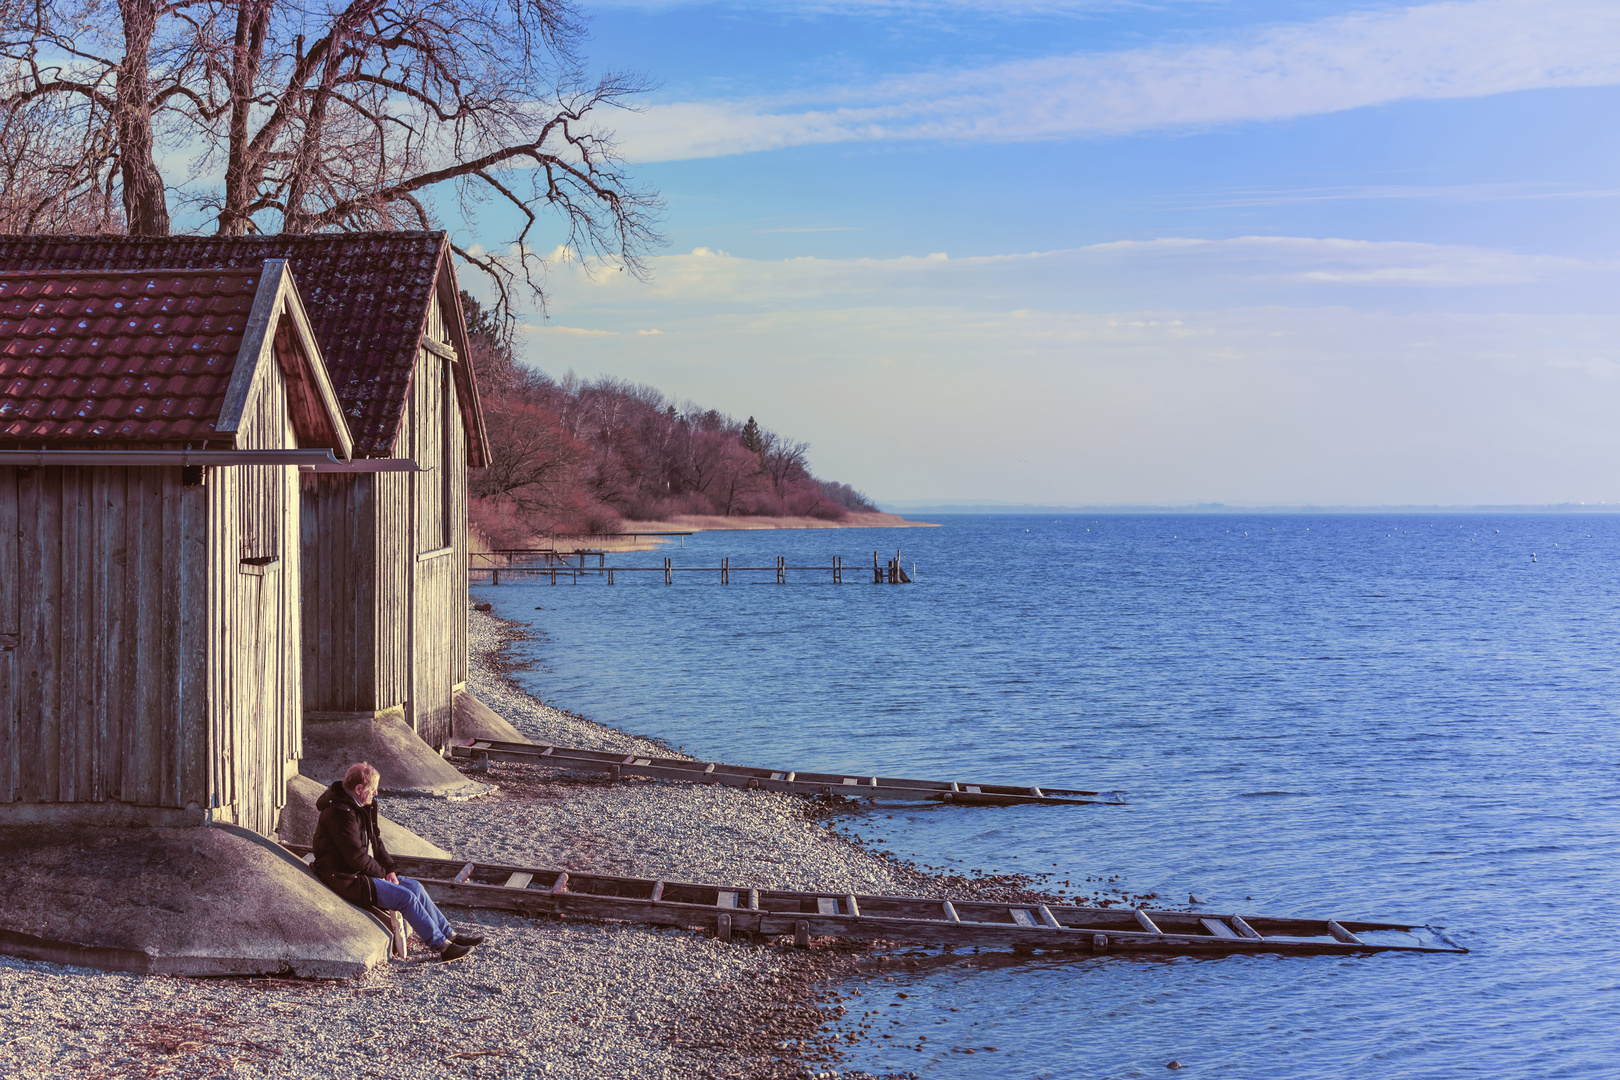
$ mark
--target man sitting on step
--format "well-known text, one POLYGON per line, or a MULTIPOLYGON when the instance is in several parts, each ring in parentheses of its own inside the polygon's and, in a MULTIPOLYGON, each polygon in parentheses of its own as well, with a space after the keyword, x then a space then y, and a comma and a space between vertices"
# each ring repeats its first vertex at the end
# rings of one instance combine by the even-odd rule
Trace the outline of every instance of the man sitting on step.
POLYGON ((381 840, 376 795, 380 786, 380 773, 367 762, 351 765, 342 782, 334 782, 316 801, 320 814, 313 842, 314 872, 331 889, 350 903, 401 912, 418 936, 446 960, 460 959, 484 939, 480 936, 457 934, 418 881, 395 874, 395 863, 381 840))

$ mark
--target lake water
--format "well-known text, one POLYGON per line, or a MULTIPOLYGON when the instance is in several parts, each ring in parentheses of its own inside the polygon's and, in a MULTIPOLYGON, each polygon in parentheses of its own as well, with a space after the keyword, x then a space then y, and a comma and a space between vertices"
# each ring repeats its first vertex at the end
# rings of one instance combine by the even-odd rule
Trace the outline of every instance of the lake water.
POLYGON ((1604 515, 946 516, 942 529, 707 533, 653 554, 609 556, 618 565, 719 565, 827 564, 842 554, 851 584, 832 588, 826 574, 740 575, 723 588, 714 574, 665 587, 661 574, 617 575, 617 582, 475 588, 500 613, 544 632, 525 646, 541 664, 521 678, 543 700, 715 760, 808 770, 1126 790, 1127 806, 1015 808, 880 807, 854 822, 860 834, 927 865, 1051 874, 1062 892, 1118 875, 1117 888, 1179 902, 1196 892, 1209 910, 1442 924, 1471 954, 1167 959, 958 955, 864 985, 861 999, 893 1037, 857 1045, 855 1067, 939 1077, 1620 1077, 1620 668, 1620 516, 1604 515), (871 553, 900 549, 914 585, 870 585, 871 553))

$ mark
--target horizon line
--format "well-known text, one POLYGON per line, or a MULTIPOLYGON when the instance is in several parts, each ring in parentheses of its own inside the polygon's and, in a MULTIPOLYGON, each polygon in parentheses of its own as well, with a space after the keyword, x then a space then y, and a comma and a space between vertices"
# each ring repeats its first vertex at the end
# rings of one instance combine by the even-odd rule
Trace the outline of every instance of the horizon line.
POLYGON ((1445 513, 1620 512, 1620 503, 1584 502, 1493 504, 1238 504, 1213 503, 1179 504, 1051 504, 958 500, 944 500, 935 502, 906 500, 879 503, 880 511, 900 515, 921 513, 994 515, 999 514, 1166 513, 1180 512, 1217 513, 1387 513, 1410 512, 1445 513))

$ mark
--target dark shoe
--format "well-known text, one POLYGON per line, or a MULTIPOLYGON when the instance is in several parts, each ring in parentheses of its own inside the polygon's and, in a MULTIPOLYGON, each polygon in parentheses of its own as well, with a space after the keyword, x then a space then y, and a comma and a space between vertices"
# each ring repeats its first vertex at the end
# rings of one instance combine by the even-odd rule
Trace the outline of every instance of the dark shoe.
POLYGON ((482 935, 477 935, 455 934, 451 940, 453 944, 459 946, 472 947, 481 944, 485 939, 482 935))
POLYGON ((453 961, 464 957, 470 953, 472 947, 459 944, 453 941, 440 950, 439 957, 441 962, 453 961))

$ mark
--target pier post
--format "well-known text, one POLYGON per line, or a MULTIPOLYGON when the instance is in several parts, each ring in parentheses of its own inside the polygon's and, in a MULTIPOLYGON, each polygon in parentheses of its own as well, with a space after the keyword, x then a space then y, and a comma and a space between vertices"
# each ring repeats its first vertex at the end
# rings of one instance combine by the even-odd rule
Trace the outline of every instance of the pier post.
POLYGON ((777 577, 777 584, 786 584, 785 565, 785 557, 778 556, 776 569, 777 577))
POLYGON ((873 563, 873 584, 883 584, 882 572, 879 561, 879 553, 874 550, 873 563))

